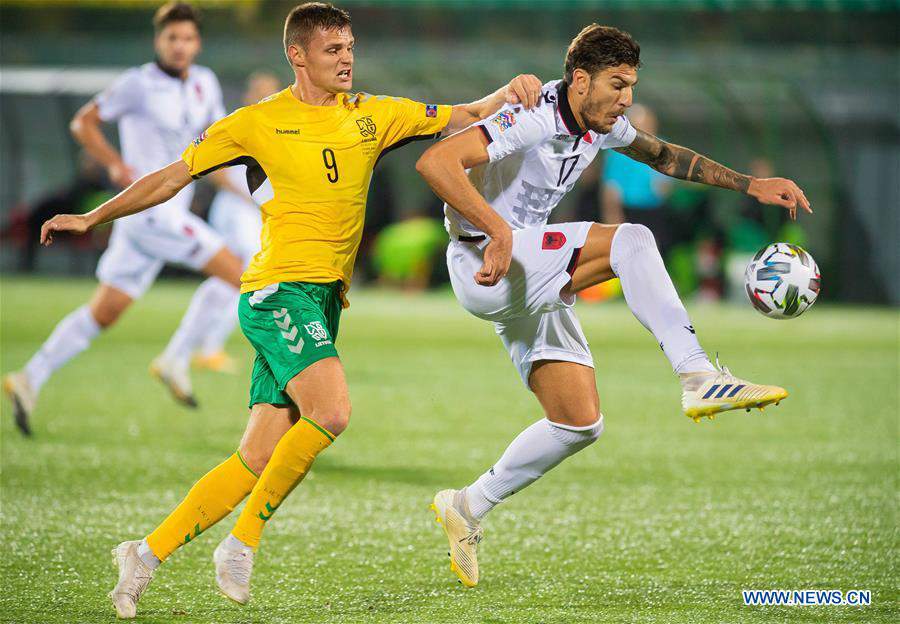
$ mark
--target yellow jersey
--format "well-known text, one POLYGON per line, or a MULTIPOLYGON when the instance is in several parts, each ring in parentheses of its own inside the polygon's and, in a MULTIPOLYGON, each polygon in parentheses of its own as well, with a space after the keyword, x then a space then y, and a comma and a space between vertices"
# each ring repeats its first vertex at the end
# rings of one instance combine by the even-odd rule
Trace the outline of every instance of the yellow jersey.
POLYGON ((364 94, 339 94, 336 106, 313 106, 298 100, 289 88, 248 107, 241 108, 212 125, 185 150, 182 156, 195 179, 220 168, 240 164, 246 165, 249 190, 262 211, 261 247, 242 276, 241 292, 253 291, 277 282, 297 281, 325 283, 341 280, 344 292, 349 287, 364 221, 367 194, 374 165, 385 152, 415 139, 436 137, 449 122, 452 106, 428 105, 403 98, 364 94))

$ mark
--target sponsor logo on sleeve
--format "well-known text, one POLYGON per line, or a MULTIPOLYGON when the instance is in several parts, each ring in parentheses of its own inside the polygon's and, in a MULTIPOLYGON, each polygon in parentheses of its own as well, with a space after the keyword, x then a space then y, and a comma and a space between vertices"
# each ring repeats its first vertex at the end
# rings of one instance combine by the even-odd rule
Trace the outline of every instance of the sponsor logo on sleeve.
POLYGON ((516 121, 515 114, 511 111, 506 110, 499 113, 491 119, 491 123, 495 124, 501 132, 503 132, 515 125, 516 121))
POLYGON ((425 106, 425 116, 427 117, 436 118, 437 116, 438 109, 436 105, 429 105, 431 104, 425 106))
POLYGON ((208 134, 205 130, 196 138, 192 141, 193 146, 197 147, 198 146, 207 138, 208 134))

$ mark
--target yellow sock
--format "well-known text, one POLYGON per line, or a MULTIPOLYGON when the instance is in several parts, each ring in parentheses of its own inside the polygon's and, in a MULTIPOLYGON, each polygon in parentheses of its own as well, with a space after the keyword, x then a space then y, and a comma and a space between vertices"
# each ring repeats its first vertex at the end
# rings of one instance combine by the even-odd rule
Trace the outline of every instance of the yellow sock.
POLYGON ((250 493, 258 478, 245 463, 239 452, 235 452, 233 455, 207 473, 193 486, 184 499, 168 517, 146 538, 148 545, 155 556, 162 561, 178 548, 191 540, 226 516, 250 493))
POLYGON ((331 444, 334 439, 333 435, 313 421, 301 416, 300 420, 287 432, 277 444, 269 461, 262 473, 238 519, 232 534, 246 545, 257 549, 265 524, 286 497, 302 480, 310 468, 316 456, 331 444))

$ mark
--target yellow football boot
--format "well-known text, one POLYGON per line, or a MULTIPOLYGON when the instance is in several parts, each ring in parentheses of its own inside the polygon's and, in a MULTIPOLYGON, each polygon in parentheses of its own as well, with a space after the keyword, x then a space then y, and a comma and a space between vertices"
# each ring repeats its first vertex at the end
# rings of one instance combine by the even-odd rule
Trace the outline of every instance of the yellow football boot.
POLYGON ((437 522, 441 525, 449 541, 450 569, 458 576, 461 583, 467 587, 474 587, 479 582, 479 572, 477 558, 477 545, 482 540, 483 532, 477 522, 467 519, 459 509, 461 492, 457 490, 447 489, 439 492, 435 495, 431 508, 435 514, 437 522))
POLYGON ((736 377, 724 366, 713 372, 682 376, 683 389, 682 404, 685 415, 697 422, 703 417, 713 419, 717 413, 731 410, 757 408, 761 410, 772 403, 777 404, 788 396, 788 392, 783 388, 777 386, 757 384, 736 377))

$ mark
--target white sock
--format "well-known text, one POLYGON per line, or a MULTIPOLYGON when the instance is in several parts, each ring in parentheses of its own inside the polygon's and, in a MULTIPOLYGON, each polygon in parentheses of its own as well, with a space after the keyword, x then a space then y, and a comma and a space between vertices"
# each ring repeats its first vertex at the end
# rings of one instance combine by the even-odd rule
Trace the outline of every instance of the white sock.
POLYGON ((253 550, 253 548, 242 541, 230 533, 225 537, 225 547, 229 550, 233 551, 246 550, 253 550))
POLYGON ((493 467, 465 489, 469 512, 474 520, 479 520, 495 506, 513 494, 531 484, 566 458, 576 453, 594 442, 603 431, 602 414, 597 422, 585 427, 573 427, 552 422, 545 418, 538 421, 527 428, 516 437, 493 467))
POLYGON ((209 320, 209 326, 205 335, 203 337, 199 349, 203 355, 211 355, 223 351, 228 338, 237 326, 238 322, 238 297, 235 297, 231 304, 221 308, 215 316, 209 320))
POLYGON ((698 341, 690 319, 667 272, 651 231, 643 225, 626 223, 619 226, 613 238, 610 254, 610 262, 613 272, 619 277, 626 301, 634 315, 656 338, 676 373, 685 373, 715 370, 698 341))
POLYGON ((101 328, 94 318, 88 306, 84 305, 63 318, 56 326, 51 334, 25 366, 25 370, 29 384, 34 392, 38 392, 50 376, 72 358, 88 348, 91 342, 100 332, 101 328))
POLYGON ((154 570, 162 563, 151 550, 145 537, 140 543, 137 548, 138 555, 144 564, 148 566, 152 570, 154 570))
POLYGON ((170 362, 175 362, 187 365, 191 354, 208 331, 211 319, 217 317, 221 309, 233 304, 238 296, 238 290, 231 285, 217 278, 212 277, 205 280, 196 290, 178 328, 170 340, 163 353, 163 358, 170 362))

